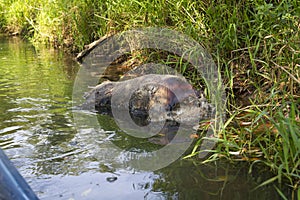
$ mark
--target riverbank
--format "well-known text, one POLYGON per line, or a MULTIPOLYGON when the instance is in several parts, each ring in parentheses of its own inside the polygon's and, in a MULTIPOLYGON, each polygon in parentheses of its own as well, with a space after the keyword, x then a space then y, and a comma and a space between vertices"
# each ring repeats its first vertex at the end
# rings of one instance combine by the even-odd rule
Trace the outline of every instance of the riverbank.
MULTIPOLYGON (((295 0, 270 3, 260 0, 233 2, 224 0, 195 2, 183 1, 170 1, 160 0, 155 3, 147 1, 138 2, 132 0, 128 1, 122 0, 118 1, 108 0, 99 2, 74 0, 70 1, 30 0, 24 1, 18 0, 10 1, 0 0, 0 28, 3 32, 13 35, 18 35, 30 40, 35 45, 46 45, 58 48, 62 48, 66 51, 75 54, 83 50, 84 46, 98 39, 107 34, 111 34, 134 28, 152 26, 167 27, 181 32, 190 36, 201 44, 212 54, 215 61, 221 68, 225 86, 228 94, 228 119, 220 138, 219 143, 209 160, 214 160, 223 157, 234 160, 249 161, 253 163, 261 162, 267 165, 276 175, 265 183, 277 181, 289 184, 294 191, 295 199, 300 182, 300 165, 299 161, 300 149, 299 139, 300 127, 299 111, 300 101, 300 38, 299 34, 300 20, 300 2, 295 0)), ((192 155, 198 155, 196 150, 192 155)))

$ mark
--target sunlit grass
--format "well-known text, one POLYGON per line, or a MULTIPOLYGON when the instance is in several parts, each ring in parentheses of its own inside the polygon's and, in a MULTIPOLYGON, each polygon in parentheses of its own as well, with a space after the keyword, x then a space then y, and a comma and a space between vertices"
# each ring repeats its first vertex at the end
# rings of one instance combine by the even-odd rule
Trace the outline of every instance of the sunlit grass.
MULTIPOLYGON (((85 45, 109 33, 114 33, 139 27, 152 26, 167 27, 181 32, 190 36, 206 48, 212 55, 217 65, 221 70, 223 81, 227 94, 227 120, 223 128, 219 133, 218 144, 211 152, 210 156, 205 162, 223 158, 253 162, 254 166, 257 162, 265 163, 276 175, 262 184, 274 182, 287 183, 293 190, 293 199, 300 195, 299 184, 299 139, 300 127, 299 123, 300 97, 300 41, 299 33, 300 21, 300 2, 296 0, 278 1, 245 0, 241 1, 227 1, 223 0, 213 1, 208 0, 197 2, 185 0, 180 1, 170 0, 143 1, 129 0, 118 0, 88 1, 74 0, 69 1, 37 0, 0 0, 0 29, 27 37, 36 44, 41 43, 67 49, 72 52, 78 52, 83 49, 85 45)), ((189 76, 188 65, 179 60, 173 59, 171 54, 164 62, 173 66, 178 67, 189 76)), ((199 139, 190 156, 198 155, 201 144, 199 139)), ((277 187, 280 195, 284 196, 277 187)))

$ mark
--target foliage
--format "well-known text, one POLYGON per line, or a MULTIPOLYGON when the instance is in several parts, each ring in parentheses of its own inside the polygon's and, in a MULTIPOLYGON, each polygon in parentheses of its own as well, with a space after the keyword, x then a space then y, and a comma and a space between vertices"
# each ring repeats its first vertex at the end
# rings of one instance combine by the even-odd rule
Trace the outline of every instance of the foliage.
MULTIPOLYGON (((219 133, 218 146, 212 152, 212 156, 206 161, 211 161, 223 157, 236 160, 247 160, 255 163, 262 162, 269 166, 277 175, 271 181, 286 179, 295 192, 299 186, 299 147, 300 73, 300 39, 299 35, 300 19, 300 2, 296 0, 273 1, 251 0, 234 1, 220 0, 215 1, 207 0, 198 2, 185 0, 157 0, 153 1, 145 0, 140 1, 134 0, 69 0, 0 0, 0 29, 30 38, 35 43, 43 43, 57 47, 62 47, 73 52, 78 52, 83 49, 85 45, 106 34, 122 31, 138 27, 153 26, 168 27, 189 35, 203 45, 213 56, 216 62, 221 69, 228 96, 228 117, 223 131, 219 133)), ((196 146, 202 141, 198 141, 192 155, 198 154, 196 146)))

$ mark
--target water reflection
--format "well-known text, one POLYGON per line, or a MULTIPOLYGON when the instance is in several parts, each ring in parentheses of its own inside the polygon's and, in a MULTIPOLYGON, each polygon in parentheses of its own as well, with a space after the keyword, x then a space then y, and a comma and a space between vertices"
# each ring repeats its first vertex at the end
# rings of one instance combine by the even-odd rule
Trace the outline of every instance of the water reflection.
MULTIPOLYGON (((79 66, 72 59, 60 52, 47 49, 35 49, 31 45, 16 38, 0 38, 0 145, 5 151, 18 169, 41 199, 196 199, 274 199, 278 197, 271 188, 265 188, 255 193, 250 192, 253 187, 259 184, 262 180, 256 180, 257 174, 248 174, 248 166, 234 166, 230 164, 213 163, 209 165, 201 165, 194 160, 178 161, 167 167, 158 171, 137 171, 126 165, 126 159, 136 152, 149 152, 160 147, 151 143, 146 139, 138 139, 127 135, 119 129, 111 117, 103 115, 96 115, 100 127, 91 127, 88 123, 80 125, 76 131, 72 115, 72 89, 75 76, 79 66), (117 151, 115 147, 119 147, 123 151, 117 151), (131 155, 126 152, 131 151, 131 155)), ((82 115, 95 115, 95 113, 86 113, 78 111, 82 115)))
POLYGON ((0 76, 1 92, 0 99, 1 103, 0 108, 0 114, 1 122, 0 126, 1 134, 1 147, 5 149, 7 154, 13 159, 23 173, 27 174, 28 172, 36 174, 42 173, 39 166, 31 166, 36 160, 47 158, 54 153, 53 149, 58 148, 61 152, 70 151, 70 148, 59 145, 74 138, 75 131, 72 127, 72 115, 70 111, 71 100, 72 84, 78 65, 70 59, 66 60, 63 54, 57 51, 42 49, 37 50, 27 43, 22 42, 19 38, 0 38, 1 46, 0 57, 1 61, 0 76))

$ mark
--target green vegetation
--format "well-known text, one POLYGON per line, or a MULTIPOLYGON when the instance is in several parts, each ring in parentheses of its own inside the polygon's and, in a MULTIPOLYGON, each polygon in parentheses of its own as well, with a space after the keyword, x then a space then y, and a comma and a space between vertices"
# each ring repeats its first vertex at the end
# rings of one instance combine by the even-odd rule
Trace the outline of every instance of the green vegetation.
MULTIPOLYGON (((179 31, 192 37, 204 46, 213 56, 216 62, 221 69, 228 96, 228 118, 220 137, 218 145, 207 161, 211 161, 223 157, 234 160, 247 160, 255 164, 259 162, 265 163, 275 174, 274 178, 266 181, 263 185, 275 181, 287 183, 293 190, 292 199, 300 195, 299 187, 300 183, 300 50, 300 2, 296 0, 273 1, 251 0, 234 1, 220 0, 215 1, 207 0, 196 2, 185 0, 178 1, 174 0, 139 1, 133 0, 104 0, 100 1, 88 0, 8 0, 0 0, 0 30, 14 34, 19 34, 29 39, 36 44, 42 43, 56 47, 61 47, 73 53, 81 51, 85 45, 106 34, 118 32, 139 27, 152 26, 167 27, 179 31)), ((283 193, 277 188, 280 195, 285 198, 283 193)), ((192 155, 198 153, 196 148, 192 155)))

